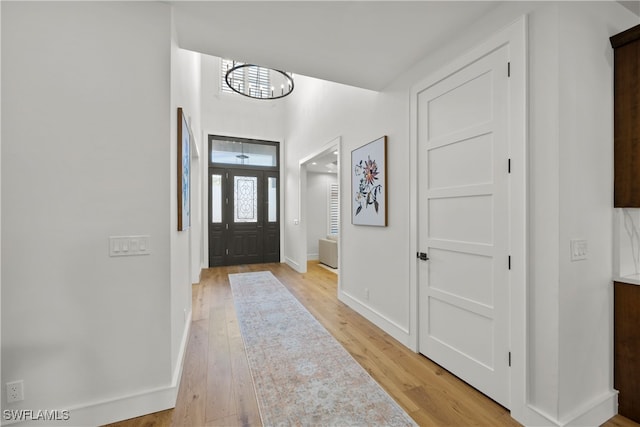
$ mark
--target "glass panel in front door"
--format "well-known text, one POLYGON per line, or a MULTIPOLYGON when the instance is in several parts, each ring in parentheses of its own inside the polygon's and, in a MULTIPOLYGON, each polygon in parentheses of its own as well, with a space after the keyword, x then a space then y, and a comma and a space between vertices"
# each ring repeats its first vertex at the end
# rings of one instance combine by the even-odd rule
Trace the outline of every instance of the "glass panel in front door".
POLYGON ((258 178, 254 176, 234 176, 234 223, 254 223, 258 222, 258 178))
POLYGON ((277 203, 277 177, 268 177, 268 191, 267 195, 268 213, 268 222, 278 222, 277 211, 278 208, 277 203))
POLYGON ((216 174, 211 175, 211 196, 212 212, 211 223, 222 223, 222 175, 216 174))

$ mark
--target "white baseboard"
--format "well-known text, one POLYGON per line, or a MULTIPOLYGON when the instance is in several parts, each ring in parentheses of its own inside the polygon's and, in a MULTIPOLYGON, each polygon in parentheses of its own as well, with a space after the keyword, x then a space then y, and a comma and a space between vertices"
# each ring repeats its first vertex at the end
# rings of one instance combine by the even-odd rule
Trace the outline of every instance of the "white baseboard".
POLYGON ((525 404, 521 407, 516 407, 512 406, 510 409, 512 419, 513 418, 524 426, 533 427, 557 427, 558 425, 553 419, 553 417, 547 415, 532 405, 525 404))
POLYGON ((319 260, 319 254, 317 253, 311 253, 307 254, 307 260, 310 261, 315 260, 319 260))
POLYGON ((300 273, 305 273, 306 271, 307 270, 302 270, 300 264, 295 261, 289 257, 285 257, 285 263, 291 267, 296 271, 300 273))
POLYGON ((525 411, 520 417, 513 417, 518 421, 528 426, 535 427, 547 427, 551 426, 558 427, 573 427, 598 426, 603 424, 618 412, 618 391, 612 390, 584 405, 576 410, 572 413, 559 419, 557 419, 528 404, 525 411))
POLYGON ((148 390, 136 394, 105 401, 87 404, 70 408, 68 420, 48 420, 43 424, 43 420, 36 420, 19 422, 3 421, 2 425, 26 426, 95 426, 107 424, 165 410, 175 407, 178 387, 172 385, 148 390))
POLYGON ((598 426, 603 424, 612 417, 618 413, 618 391, 612 390, 589 403, 572 414, 562 420, 561 426, 598 426))
MULTIPOLYGON (((193 313, 191 309, 187 314, 187 318, 185 320, 185 325, 183 331, 183 335, 181 341, 178 355, 172 376, 172 387, 175 387, 176 393, 176 399, 177 397, 177 392, 180 384, 183 371, 185 357, 188 344, 192 320, 192 315, 193 313)), ((175 405, 175 398, 174 400, 174 407, 175 405)))
POLYGON ((190 311, 186 320, 177 360, 172 376, 171 384, 164 387, 160 387, 125 396, 99 402, 88 403, 69 408, 69 420, 53 420, 44 422, 40 420, 26 421, 21 422, 13 421, 2 422, 2 426, 8 425, 23 426, 36 426, 40 427, 44 425, 51 426, 97 426, 137 417, 173 408, 175 407, 178 392, 183 369, 191 322, 192 314, 190 311))
POLYGON ((343 291, 338 291, 338 299, 343 302, 371 322, 386 332, 405 346, 415 351, 410 345, 409 334, 408 329, 399 325, 347 293, 343 291))

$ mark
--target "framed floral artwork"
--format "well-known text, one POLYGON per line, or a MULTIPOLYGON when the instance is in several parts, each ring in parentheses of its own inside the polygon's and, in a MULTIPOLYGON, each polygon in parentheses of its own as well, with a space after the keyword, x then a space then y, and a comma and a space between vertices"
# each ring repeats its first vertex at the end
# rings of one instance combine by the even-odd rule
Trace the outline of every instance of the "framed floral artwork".
POLYGON ((353 225, 387 226, 387 195, 388 197, 386 174, 386 156, 387 136, 384 136, 352 151, 351 155, 352 205, 352 221, 353 225))
POLYGON ((178 133, 177 176, 177 191, 178 213, 177 217, 178 225, 178 231, 186 231, 190 225, 190 154, 192 135, 185 115, 182 108, 178 108, 178 133))

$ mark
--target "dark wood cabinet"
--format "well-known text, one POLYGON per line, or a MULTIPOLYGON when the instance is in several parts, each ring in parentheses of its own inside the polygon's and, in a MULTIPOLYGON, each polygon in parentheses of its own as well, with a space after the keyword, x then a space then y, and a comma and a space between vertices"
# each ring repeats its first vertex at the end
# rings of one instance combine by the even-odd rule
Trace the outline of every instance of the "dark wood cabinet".
POLYGON ((640 207, 640 24, 630 29, 611 37, 610 41, 614 51, 614 163, 615 167, 614 180, 614 207, 640 207))
POLYGON ((619 391, 618 402, 618 413, 630 419, 640 423, 640 286, 631 284, 614 282, 614 387, 619 391))

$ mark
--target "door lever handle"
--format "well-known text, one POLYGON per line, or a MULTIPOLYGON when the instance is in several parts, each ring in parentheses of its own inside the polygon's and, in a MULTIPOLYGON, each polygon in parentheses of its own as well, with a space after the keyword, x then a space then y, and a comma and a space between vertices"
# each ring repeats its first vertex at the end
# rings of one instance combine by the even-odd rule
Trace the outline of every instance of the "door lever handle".
POLYGON ((417 252, 417 258, 424 261, 429 260, 427 253, 423 252, 417 252))

